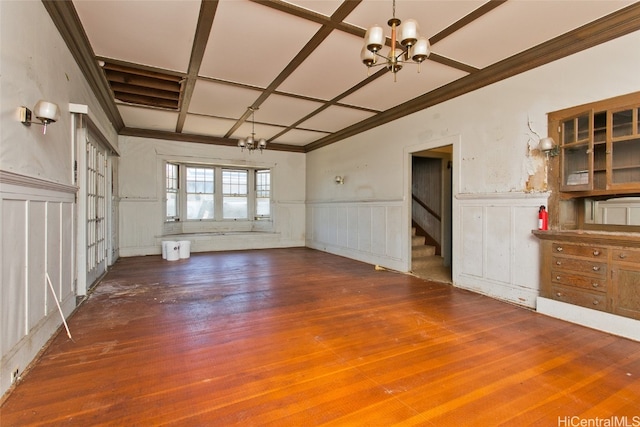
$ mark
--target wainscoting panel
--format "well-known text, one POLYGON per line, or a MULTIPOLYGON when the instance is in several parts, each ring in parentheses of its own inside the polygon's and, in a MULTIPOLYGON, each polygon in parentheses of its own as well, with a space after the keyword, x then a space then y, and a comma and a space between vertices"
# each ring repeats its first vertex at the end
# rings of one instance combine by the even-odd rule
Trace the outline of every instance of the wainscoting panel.
POLYGON ((483 243, 484 239, 483 222, 483 210, 482 206, 464 205, 460 207, 461 215, 461 225, 460 229, 463 237, 461 248, 462 256, 459 263, 461 272, 466 275, 471 276, 483 277, 484 271, 484 252, 483 243))
POLYGON ((27 294, 29 297, 28 312, 30 325, 34 325, 45 316, 46 305, 46 301, 49 294, 47 291, 47 284, 41 279, 45 277, 46 267, 46 246, 42 244, 43 237, 47 235, 47 224, 45 220, 47 211, 47 202, 39 201, 31 201, 29 205, 28 239, 27 243, 30 253, 29 255, 31 260, 28 267, 28 276, 31 280, 27 280, 27 294))
POLYGON ((511 248, 511 241, 510 237, 512 228, 512 224, 511 207, 505 206, 487 206, 484 211, 486 215, 486 236, 486 275, 489 280, 498 282, 509 283, 511 275, 511 268, 513 267, 510 262, 511 248))
MULTIPOLYGON (((61 264, 61 231, 60 205, 54 202, 50 202, 47 207, 47 216, 41 219, 47 224, 46 245, 46 272, 56 294, 55 299, 61 294, 61 285, 60 281, 63 267, 61 264)), ((41 276, 32 278, 35 283, 41 282, 44 287, 46 296, 46 314, 54 313, 57 308, 53 295, 46 277, 41 276)))
POLYGON ((539 291, 539 249, 537 240, 530 231, 537 228, 537 215, 539 206, 547 203, 547 194, 515 194, 479 195, 458 195, 455 201, 460 215, 458 219, 459 227, 454 227, 454 245, 453 280, 455 285, 499 299, 534 308, 539 291))
POLYGON ((406 253, 403 258, 403 247, 410 237, 407 222, 403 221, 401 201, 383 201, 381 202, 361 202, 307 203, 307 234, 306 245, 312 248, 352 258, 365 262, 403 271, 406 270, 406 253))
POLYGON ((75 187, 41 180, 0 171, 0 231, 2 236, 0 266, 0 348, 2 355, 0 366, 0 394, 4 393, 10 386, 15 376, 21 374, 62 323, 55 299, 60 303, 66 318, 75 308, 74 275, 74 225, 75 187), (51 290, 46 279, 48 273, 56 295, 51 290))
POLYGON ((26 258, 27 244, 24 238, 26 229, 28 210, 28 203, 20 200, 2 200, 2 281, 0 285, 2 289, 1 300, 2 304, 1 309, 1 344, 4 356, 6 350, 13 348, 25 334, 27 329, 25 311, 27 307, 25 287, 27 283, 27 276, 26 272, 27 262, 26 258))

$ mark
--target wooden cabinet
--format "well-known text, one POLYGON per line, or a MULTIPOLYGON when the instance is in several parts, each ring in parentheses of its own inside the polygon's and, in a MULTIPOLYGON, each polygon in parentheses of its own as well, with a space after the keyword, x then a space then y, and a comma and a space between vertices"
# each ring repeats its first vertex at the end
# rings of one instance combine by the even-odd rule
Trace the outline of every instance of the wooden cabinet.
POLYGON ((621 316, 640 319, 640 241, 635 241, 632 236, 598 233, 542 231, 533 231, 541 240, 541 296, 547 298, 592 309, 616 314, 621 316))
POLYGON ((567 318, 588 325, 601 324, 610 317, 600 314, 604 312, 627 318, 620 320, 620 324, 628 324, 629 319, 640 320, 640 91, 549 113, 548 134, 557 144, 557 149, 547 153, 549 231, 532 231, 541 241, 541 275, 540 292, 542 309, 561 317, 567 307, 547 300, 558 301, 594 310, 593 315, 578 319, 574 311, 568 310, 567 318))
POLYGON ((611 279, 614 313, 622 316, 634 318, 640 320, 640 250, 629 248, 616 248, 612 251, 611 262, 611 279))
POLYGON ((560 192, 585 192, 595 194, 605 194, 612 191, 640 191, 640 100, 638 96, 631 96, 618 102, 632 102, 623 106, 607 103, 592 105, 590 109, 550 114, 550 120, 557 124, 560 153, 560 192))

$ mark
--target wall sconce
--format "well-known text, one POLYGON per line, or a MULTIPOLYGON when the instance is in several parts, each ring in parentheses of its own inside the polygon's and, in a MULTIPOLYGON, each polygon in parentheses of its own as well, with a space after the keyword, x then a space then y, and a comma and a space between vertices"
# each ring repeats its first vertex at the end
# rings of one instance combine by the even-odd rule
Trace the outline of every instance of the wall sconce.
POLYGON ((40 121, 40 123, 32 121, 32 111, 25 107, 20 107, 19 114, 20 112, 20 120, 25 126, 29 126, 33 123, 43 125, 43 134, 46 134, 46 128, 48 124, 53 123, 59 120, 60 112, 58 105, 54 103, 42 100, 39 100, 34 107, 33 115, 40 121))
POLYGON ((336 184, 344 184, 344 177, 342 176, 336 176, 334 179, 336 184))
POLYGON ((551 137, 540 138, 539 145, 539 150, 546 154, 547 157, 553 157, 559 155, 559 150, 558 146, 555 142, 551 137))

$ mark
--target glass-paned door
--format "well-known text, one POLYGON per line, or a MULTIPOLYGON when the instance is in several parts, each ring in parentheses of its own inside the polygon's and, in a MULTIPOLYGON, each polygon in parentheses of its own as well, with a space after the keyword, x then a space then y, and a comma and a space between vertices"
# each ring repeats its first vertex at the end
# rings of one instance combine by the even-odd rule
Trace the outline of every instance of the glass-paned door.
POLYGON ((87 139, 86 152, 86 250, 87 285, 89 289, 106 270, 107 240, 106 201, 107 185, 107 157, 105 151, 99 146, 87 139))

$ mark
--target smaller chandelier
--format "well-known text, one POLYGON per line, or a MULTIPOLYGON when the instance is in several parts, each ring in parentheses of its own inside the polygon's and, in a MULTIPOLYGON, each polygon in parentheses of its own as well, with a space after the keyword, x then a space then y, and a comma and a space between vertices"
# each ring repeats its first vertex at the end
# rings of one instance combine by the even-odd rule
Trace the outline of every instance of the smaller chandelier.
POLYGON ((393 16, 387 23, 391 28, 391 47, 389 53, 385 56, 379 53, 385 43, 384 31, 381 26, 375 25, 367 30, 365 37, 365 44, 361 52, 361 60, 369 69, 377 65, 385 65, 394 75, 394 83, 396 80, 396 73, 401 70, 404 63, 414 63, 418 64, 418 72, 420 72, 420 64, 428 58, 430 54, 430 48, 429 41, 425 38, 419 36, 419 31, 417 22, 413 19, 408 19, 401 26, 401 20, 395 17, 395 0, 393 0, 393 16), (385 62, 378 64, 378 57, 383 58, 385 62), (398 40, 402 48, 397 46, 398 40))
POLYGON ((262 138, 258 140, 255 139, 255 129, 254 112, 259 109, 256 107, 247 107, 251 112, 251 116, 252 130, 251 135, 238 141, 238 145, 243 151, 246 147, 250 152, 258 148, 261 151, 267 147, 267 143, 266 139, 262 138))

